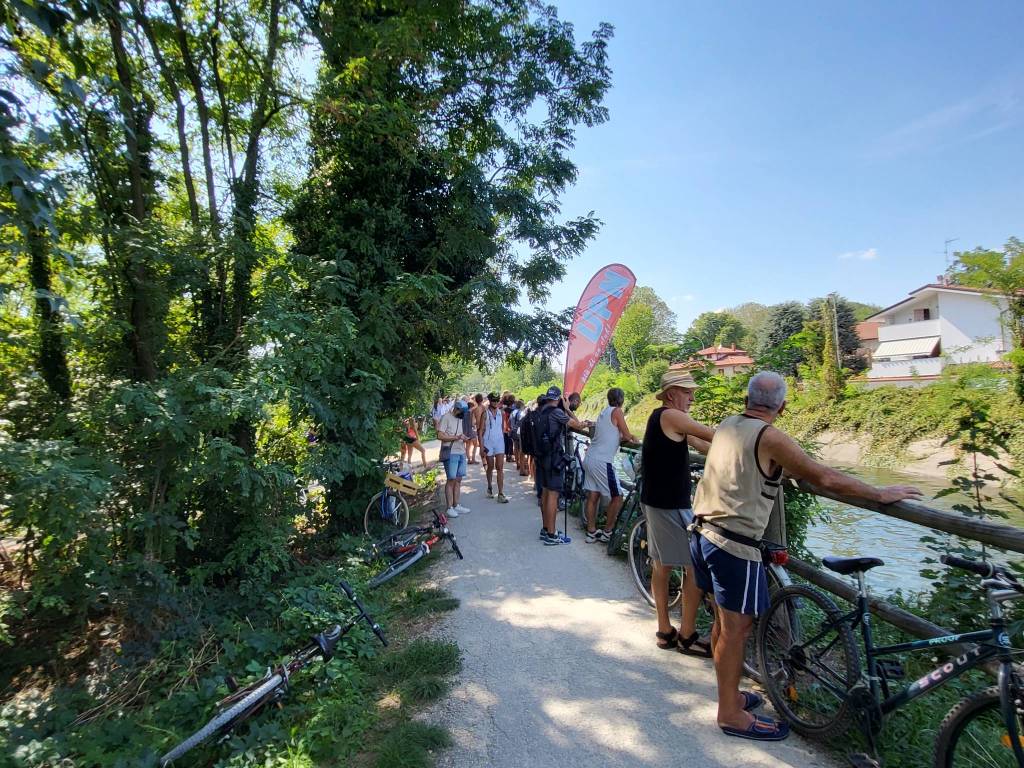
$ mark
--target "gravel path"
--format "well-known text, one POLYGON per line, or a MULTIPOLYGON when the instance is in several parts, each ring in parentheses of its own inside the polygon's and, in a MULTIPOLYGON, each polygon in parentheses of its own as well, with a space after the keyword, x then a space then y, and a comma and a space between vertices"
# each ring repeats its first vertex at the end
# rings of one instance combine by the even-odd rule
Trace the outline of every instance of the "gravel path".
POLYGON ((539 513, 530 485, 519 477, 514 466, 506 470, 507 506, 486 498, 482 468, 473 464, 464 483, 463 504, 473 511, 452 522, 466 559, 460 562, 445 552, 434 575, 462 603, 437 629, 458 643, 463 653, 463 669, 449 698, 423 714, 427 720, 443 722, 452 732, 455 745, 439 756, 438 766, 505 768, 652 766, 836 766, 820 749, 794 735, 782 743, 760 744, 724 736, 715 725, 715 681, 710 662, 655 648, 653 611, 640 600, 622 560, 607 556, 603 545, 589 544, 570 518, 571 545, 546 548, 538 541, 539 513))

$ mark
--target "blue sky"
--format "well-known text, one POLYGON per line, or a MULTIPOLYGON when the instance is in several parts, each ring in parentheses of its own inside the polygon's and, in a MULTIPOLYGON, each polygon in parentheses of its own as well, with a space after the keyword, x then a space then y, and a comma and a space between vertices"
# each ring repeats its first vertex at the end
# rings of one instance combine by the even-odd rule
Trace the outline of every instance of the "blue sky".
POLYGON ((594 211, 605 222, 600 234, 552 292, 549 307, 574 305, 591 274, 615 260, 631 266, 640 284, 653 286, 677 313, 683 330, 698 313, 754 300, 767 304, 839 292, 851 299, 889 305, 944 270, 943 240, 960 238, 950 249, 1001 246, 1011 235, 1024 235, 1024 2, 853 1, 847 2, 612 2, 608 0, 557 0, 561 16, 575 23, 580 39, 603 20, 616 26, 609 52, 614 82, 607 99, 612 118, 605 125, 580 131, 573 157, 581 171, 578 184, 563 199, 566 216, 594 211))

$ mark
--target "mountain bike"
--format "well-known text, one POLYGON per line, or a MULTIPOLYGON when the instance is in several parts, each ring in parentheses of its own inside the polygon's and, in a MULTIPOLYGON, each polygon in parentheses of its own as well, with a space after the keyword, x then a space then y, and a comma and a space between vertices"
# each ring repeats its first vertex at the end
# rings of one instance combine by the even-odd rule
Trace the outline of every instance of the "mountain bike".
POLYGON ((856 606, 844 614, 830 597, 805 585, 790 585, 776 592, 758 626, 758 649, 765 678, 763 684, 776 710, 797 731, 807 736, 834 737, 842 735, 852 722, 858 722, 873 755, 852 754, 849 761, 856 766, 879 766, 875 741, 888 714, 974 668, 993 661, 999 667, 998 684, 973 693, 951 709, 940 726, 932 760, 935 768, 962 768, 980 766, 1024 768, 1024 681, 1014 667, 1010 636, 1020 631, 1023 621, 1007 627, 1002 604, 1024 596, 1024 588, 1011 573, 988 563, 947 555, 940 558, 944 564, 982 577, 989 609, 990 627, 936 638, 879 646, 874 644, 864 572, 885 563, 876 557, 825 557, 822 565, 840 575, 855 576, 858 587, 856 606), (975 643, 896 693, 891 693, 889 685, 905 675, 898 661, 879 657, 918 651, 933 652, 936 647, 975 643), (866 664, 862 666, 852 630, 859 625, 866 664))
MULTIPOLYGON (((651 583, 653 561, 650 555, 647 539, 647 525, 645 517, 641 516, 634 524, 629 537, 628 558, 631 574, 638 590, 646 602, 653 608, 655 604, 651 583)), ((790 577, 784 566, 788 561, 788 552, 785 547, 766 543, 761 552, 770 595, 791 583, 790 577)), ((748 638, 744 662, 744 675, 760 683, 762 676, 758 661, 756 638, 757 618, 748 638)), ((703 638, 710 635, 714 619, 714 601, 711 595, 704 593, 697 615, 696 629, 703 638)), ((673 568, 669 578, 669 609, 679 604, 683 596, 684 568, 673 568)))
POLYGON ((585 520, 586 494, 583 488, 584 483, 583 454, 582 447, 588 443, 572 435, 573 451, 566 457, 566 461, 563 471, 563 488, 559 498, 559 508, 565 513, 566 518, 563 522, 563 528, 566 527, 567 517, 570 511, 575 515, 579 514, 585 520))
POLYGON ((391 562, 381 571, 367 582, 368 588, 375 589, 404 571, 429 554, 432 548, 442 540, 448 540, 459 560, 464 559, 453 532, 447 526, 447 516, 434 510, 432 523, 427 526, 418 526, 408 527, 388 535, 371 545, 370 559, 391 558, 391 562))
POLYGON ((175 746, 160 758, 160 767, 164 768, 204 741, 216 735, 224 739, 232 729, 270 703, 277 701, 285 695, 290 677, 313 661, 319 655, 325 663, 330 661, 339 640, 361 621, 365 621, 383 645, 389 644, 382 630, 360 601, 349 584, 342 579, 339 585, 358 610, 358 615, 343 626, 336 625, 315 635, 309 645, 295 653, 274 670, 268 668, 266 676, 240 689, 229 676, 228 682, 231 693, 218 703, 218 712, 206 725, 175 746))
POLYGON ((382 465, 385 474, 384 487, 371 498, 364 513, 364 531, 372 538, 379 538, 389 532, 407 527, 409 519, 409 506, 403 493, 415 495, 418 489, 412 479, 412 473, 402 470, 402 462, 387 462, 382 465))

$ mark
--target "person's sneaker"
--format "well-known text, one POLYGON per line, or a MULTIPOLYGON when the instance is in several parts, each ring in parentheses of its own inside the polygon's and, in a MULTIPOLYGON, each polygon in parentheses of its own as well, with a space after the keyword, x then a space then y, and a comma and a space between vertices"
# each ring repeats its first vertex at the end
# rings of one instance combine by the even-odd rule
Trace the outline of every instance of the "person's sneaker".
POLYGON ((592 532, 588 530, 586 534, 586 539, 587 543, 593 543, 599 541, 598 537, 600 529, 599 529, 592 532))
POLYGON ((465 507, 458 503, 454 508, 458 514, 465 514, 470 512, 471 510, 465 507))
POLYGON ((460 515, 456 508, 450 507, 445 511, 445 516, 451 519, 457 518, 460 515))
POLYGON ((593 535, 593 539, 591 539, 591 535, 588 531, 588 541, 594 541, 602 543, 608 543, 611 537, 610 533, 602 529, 597 529, 593 535))
POLYGON ((487 498, 494 498, 492 487, 488 487, 487 492, 487 498))
POLYGON ((545 546, 556 546, 564 543, 561 536, 549 533, 546 530, 542 533, 541 540, 545 546))
POLYGON ((542 527, 540 535, 540 540, 546 545, 570 544, 571 538, 565 535, 563 531, 558 531, 554 534, 550 534, 542 527))
POLYGON ((509 502, 508 498, 501 493, 499 493, 496 498, 497 502, 500 503, 504 504, 509 503, 509 502))

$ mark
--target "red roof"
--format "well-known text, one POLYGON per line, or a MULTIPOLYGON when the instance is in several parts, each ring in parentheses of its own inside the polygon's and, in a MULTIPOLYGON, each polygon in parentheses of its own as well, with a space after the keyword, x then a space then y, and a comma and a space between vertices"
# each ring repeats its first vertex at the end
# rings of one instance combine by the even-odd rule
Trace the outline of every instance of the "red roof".
POLYGON ((747 354, 746 350, 738 349, 733 344, 729 347, 722 346, 714 346, 699 350, 696 354, 705 357, 710 357, 720 355, 738 354, 743 355, 747 354))
POLYGON ((883 324, 879 322, 865 321, 856 324, 855 329, 857 336, 860 341, 874 341, 878 340, 878 328, 883 324))
POLYGON ((754 360, 745 354, 733 354, 711 362, 717 367, 744 365, 754 365, 754 360))

